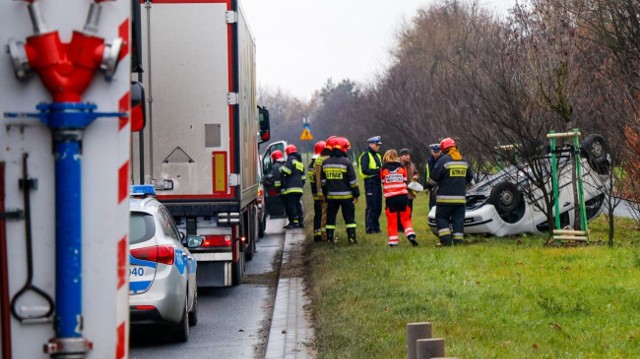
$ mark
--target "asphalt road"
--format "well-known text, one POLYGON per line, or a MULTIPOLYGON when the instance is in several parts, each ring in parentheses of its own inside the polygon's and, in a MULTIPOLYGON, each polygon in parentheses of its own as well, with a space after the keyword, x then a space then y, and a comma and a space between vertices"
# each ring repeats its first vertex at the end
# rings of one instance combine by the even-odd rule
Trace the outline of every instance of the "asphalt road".
POLYGON ((247 262, 246 274, 241 285, 227 288, 199 288, 198 325, 191 327, 190 337, 187 343, 172 343, 160 331, 131 332, 130 357, 136 359, 152 358, 172 358, 187 357, 191 359, 205 358, 210 359, 261 358, 265 356, 268 337, 273 311, 273 307, 284 240, 283 220, 273 220, 269 219, 265 236, 257 242, 257 251, 252 261, 247 262))

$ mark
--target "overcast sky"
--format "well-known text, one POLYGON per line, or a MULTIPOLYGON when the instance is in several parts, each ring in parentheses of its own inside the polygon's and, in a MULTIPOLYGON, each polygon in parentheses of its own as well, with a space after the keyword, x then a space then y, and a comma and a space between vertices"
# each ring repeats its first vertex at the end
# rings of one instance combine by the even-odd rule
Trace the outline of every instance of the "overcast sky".
MULTIPOLYGON (((321 88, 330 77, 336 82, 346 79, 367 83, 383 70, 388 60, 388 52, 393 47, 395 36, 403 20, 409 22, 419 7, 432 3, 435 0, 240 0, 240 6, 244 9, 256 41, 258 81, 259 86, 273 89, 280 88, 292 95, 305 100, 309 99, 314 91, 321 88)), ((499 13, 506 13, 506 9, 514 5, 516 0, 480 0, 480 4, 499 13)))

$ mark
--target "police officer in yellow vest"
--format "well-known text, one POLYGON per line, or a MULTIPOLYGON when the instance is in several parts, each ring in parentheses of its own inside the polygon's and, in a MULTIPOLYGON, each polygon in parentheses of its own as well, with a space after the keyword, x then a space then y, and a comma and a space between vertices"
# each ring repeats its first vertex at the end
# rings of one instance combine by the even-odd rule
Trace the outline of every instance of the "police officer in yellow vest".
POLYGON ((379 153, 381 143, 381 136, 375 136, 368 139, 368 147, 359 158, 358 161, 360 175, 363 176, 366 195, 366 204, 365 225, 366 233, 377 233, 381 232, 380 227, 379 220, 382 210, 382 187, 380 179, 380 172, 382 163, 382 159, 379 153))

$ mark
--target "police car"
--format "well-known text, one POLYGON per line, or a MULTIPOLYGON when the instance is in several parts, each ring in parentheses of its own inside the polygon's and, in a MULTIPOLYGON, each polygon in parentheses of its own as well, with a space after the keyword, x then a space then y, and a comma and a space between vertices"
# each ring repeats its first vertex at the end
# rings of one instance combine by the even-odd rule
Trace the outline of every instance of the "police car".
MULTIPOLYGON (((530 183, 523 171, 531 171, 527 166, 518 168, 510 166, 480 182, 466 194, 465 234, 481 234, 497 236, 506 236, 527 233, 537 234, 549 231, 549 224, 545 213, 540 209, 544 207, 541 191, 530 183), (525 196, 524 193, 531 193, 533 196, 525 196)), ((611 157, 608 152, 606 141, 601 135, 594 134, 585 138, 581 145, 581 163, 583 188, 587 220, 589 221, 601 214, 606 192, 610 185, 611 157)), ((572 175, 572 158, 567 155, 559 155, 558 160, 559 173, 558 178, 561 227, 573 226, 575 212, 579 208, 574 201, 574 183, 572 175)), ((546 170, 548 174, 547 191, 552 192, 551 169, 551 156, 547 154, 536 159, 538 167, 546 170)), ((435 216, 436 205, 428 214, 428 221, 431 231, 437 236, 435 216)))
POLYGON ((131 186, 130 211, 130 257, 129 286, 130 320, 132 328, 152 325, 167 327, 176 341, 187 342, 189 335, 189 327, 197 323, 197 310, 196 261, 186 247, 193 248, 202 245, 204 238, 194 235, 186 236, 178 230, 170 213, 155 197, 155 192, 152 185, 131 186))

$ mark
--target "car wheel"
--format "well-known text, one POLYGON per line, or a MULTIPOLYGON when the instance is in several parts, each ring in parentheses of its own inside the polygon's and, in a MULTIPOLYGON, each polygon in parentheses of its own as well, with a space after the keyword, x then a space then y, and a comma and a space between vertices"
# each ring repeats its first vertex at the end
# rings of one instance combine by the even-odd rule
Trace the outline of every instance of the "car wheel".
POLYGON ((177 342, 181 342, 183 343, 188 341, 190 328, 189 330, 188 302, 188 295, 185 296, 185 301, 183 309, 183 312, 181 320, 178 324, 175 331, 174 338, 177 342))
POLYGON ((608 156, 609 152, 605 138, 601 135, 597 134, 591 134, 582 141, 581 150, 582 155, 585 156, 592 169, 602 176, 610 173, 610 165, 608 156))
POLYGON ((197 289, 194 295, 193 304, 191 312, 189 312, 189 325, 191 326, 195 326, 198 322, 198 296, 197 289))
POLYGON ((500 217, 507 223, 514 223, 520 220, 524 215, 525 202, 522 194, 515 184, 506 181, 499 183, 493 187, 490 193, 488 201, 489 203, 494 205, 500 217))

